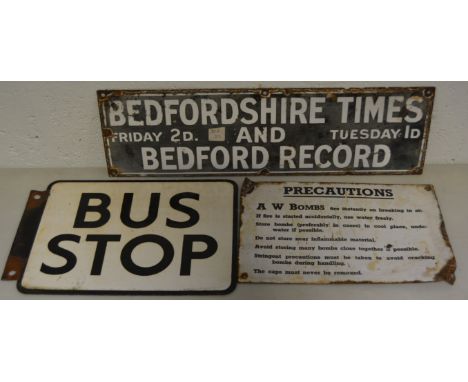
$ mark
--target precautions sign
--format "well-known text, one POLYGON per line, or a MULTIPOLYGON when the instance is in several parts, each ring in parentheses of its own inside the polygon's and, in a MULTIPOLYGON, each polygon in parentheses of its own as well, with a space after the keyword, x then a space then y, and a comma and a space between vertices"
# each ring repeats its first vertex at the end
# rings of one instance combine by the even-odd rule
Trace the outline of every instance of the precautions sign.
POLYGON ((101 90, 97 94, 106 156, 110 176, 205 174, 245 174, 366 173, 411 174, 422 172, 428 137, 435 88, 410 88, 320 89, 249 89, 124 91, 101 90))
POLYGON ((58 182, 49 187, 48 196, 23 275, 19 283, 19 290, 27 292, 130 293, 227 293, 235 286, 237 242, 237 186, 231 181, 218 181, 126 182, 58 182))
POLYGON ((241 225, 239 282, 295 283, 323 284, 345 282, 366 282, 381 283, 445 281, 453 284, 456 264, 433 188, 429 185, 394 185, 315 183, 256 183, 246 180, 243 187, 241 225))

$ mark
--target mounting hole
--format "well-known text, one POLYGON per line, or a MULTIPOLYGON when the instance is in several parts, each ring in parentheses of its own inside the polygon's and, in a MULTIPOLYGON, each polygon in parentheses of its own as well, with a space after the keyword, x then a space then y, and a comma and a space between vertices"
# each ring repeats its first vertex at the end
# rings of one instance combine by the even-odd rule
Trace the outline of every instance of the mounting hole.
POLYGON ((34 194, 33 199, 37 200, 41 199, 41 195, 37 194, 34 194))
POLYGON ((428 98, 432 98, 434 95, 433 91, 431 90, 433 89, 426 89, 423 91, 423 95, 428 98))
POLYGON ((12 270, 8 272, 8 276, 10 276, 11 277, 16 275, 16 271, 14 270, 12 270))

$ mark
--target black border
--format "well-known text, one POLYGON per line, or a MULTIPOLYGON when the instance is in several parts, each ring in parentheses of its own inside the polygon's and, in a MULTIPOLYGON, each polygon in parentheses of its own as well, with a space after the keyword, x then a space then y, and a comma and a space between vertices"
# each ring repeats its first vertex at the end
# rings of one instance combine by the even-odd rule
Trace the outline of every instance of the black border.
MULTIPOLYGON (((221 182, 230 183, 233 187, 234 194, 233 197, 233 232, 232 255, 232 262, 231 283, 227 289, 223 290, 216 290, 210 291, 206 290, 160 291, 144 291, 92 290, 59 290, 37 289, 29 289, 22 286, 23 277, 25 272, 22 273, 21 277, 17 282, 17 288, 19 292, 27 294, 73 295, 102 295, 125 296, 141 296, 186 295, 223 295, 231 293, 237 287, 238 259, 239 225, 239 213, 238 202, 239 192, 237 183, 228 179, 219 179, 201 180, 195 179, 191 180, 187 179, 179 179, 175 180, 60 180, 50 183, 46 191, 50 191, 55 184, 63 183, 143 183, 182 182, 186 183, 203 182, 221 182)), ((38 224, 42 221, 42 213, 41 218, 38 224)), ((27 256, 29 261, 30 252, 27 256)))

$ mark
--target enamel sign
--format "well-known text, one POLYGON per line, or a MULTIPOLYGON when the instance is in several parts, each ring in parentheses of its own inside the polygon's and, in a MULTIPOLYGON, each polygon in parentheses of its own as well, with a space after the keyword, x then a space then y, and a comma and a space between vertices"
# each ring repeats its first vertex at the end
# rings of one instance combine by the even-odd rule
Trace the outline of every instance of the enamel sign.
MULTIPOLYGON (((227 293, 235 287, 237 243, 237 186, 230 181, 217 180, 213 181, 179 181, 69 182, 65 181, 52 184, 46 193, 38 193, 46 200, 43 210, 19 285, 19 289, 24 292, 57 293, 123 293, 138 294, 183 293, 227 293)), ((21 257, 25 253, 15 253, 21 257)))
POLYGON ((423 168, 435 91, 434 87, 415 87, 411 88, 314 89, 225 89, 203 90, 101 90, 97 92, 103 139, 109 174, 113 176, 164 176, 228 174, 232 175, 257 174, 419 174, 423 168))
POLYGON ((318 284, 341 283, 391 283, 439 281, 454 282, 456 263, 432 185, 394 185, 286 182, 282 183, 256 183, 246 180, 243 187, 241 224, 239 281, 257 283, 303 283, 318 284))

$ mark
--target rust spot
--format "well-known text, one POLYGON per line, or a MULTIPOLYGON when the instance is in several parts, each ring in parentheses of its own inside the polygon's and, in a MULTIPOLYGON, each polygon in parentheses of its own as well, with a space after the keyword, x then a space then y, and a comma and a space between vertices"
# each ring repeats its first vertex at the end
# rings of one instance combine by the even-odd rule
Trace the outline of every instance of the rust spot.
POLYGON ((432 191, 433 187, 432 185, 427 185, 423 188, 427 191, 432 191))
POLYGON ((98 100, 98 105, 101 106, 101 105, 109 100, 109 94, 103 93, 99 93, 98 100))
POLYGON ((132 91, 120 90, 100 90, 102 91, 97 91, 98 97, 98 102, 99 106, 101 106, 103 102, 104 103, 112 100, 112 98, 117 97, 121 97, 127 95, 135 94, 136 93, 132 91))
POLYGON ((445 281, 452 285, 454 284, 455 280, 456 261, 455 257, 452 257, 444 266, 434 277, 434 281, 445 281))
POLYGON ((245 280, 248 278, 248 273, 244 272, 245 273, 240 274, 240 279, 245 280))
POLYGON ((247 178, 245 178, 241 188, 241 196, 245 196, 253 192, 256 186, 255 182, 254 182, 247 178))
POLYGON ((424 89, 423 94, 426 98, 433 98, 434 96, 434 90, 436 89, 432 88, 426 88, 428 89, 424 89))
POLYGON ((441 216, 440 231, 446 245, 452 249, 451 244, 449 239, 448 234, 446 230, 445 224, 441 216))
POLYGON ((104 138, 109 138, 113 136, 113 132, 112 129, 108 128, 104 128, 103 127, 102 132, 104 138))
MULTIPOLYGON (((413 168, 408 174, 410 174, 419 175, 423 173, 423 168, 421 167, 415 167, 417 168, 413 168)), ((425 148, 423 151, 424 154, 423 154, 425 157, 425 148)))
POLYGON ((110 177, 111 176, 119 176, 120 172, 119 169, 118 169, 114 167, 110 167, 108 172, 109 172, 110 177))
POLYGON ((260 176, 264 176, 269 175, 269 170, 266 168, 264 168, 260 170, 256 175, 260 176))
POLYGON ((328 93, 326 97, 327 99, 328 100, 332 102, 336 102, 337 100, 337 94, 335 93, 328 93))
POLYGON ((104 103, 110 101, 111 101, 111 107, 112 105, 112 99, 117 97, 121 97, 125 95, 126 91, 122 90, 108 91, 110 90, 105 90, 103 91, 98 91, 98 105, 100 106, 104 103))

